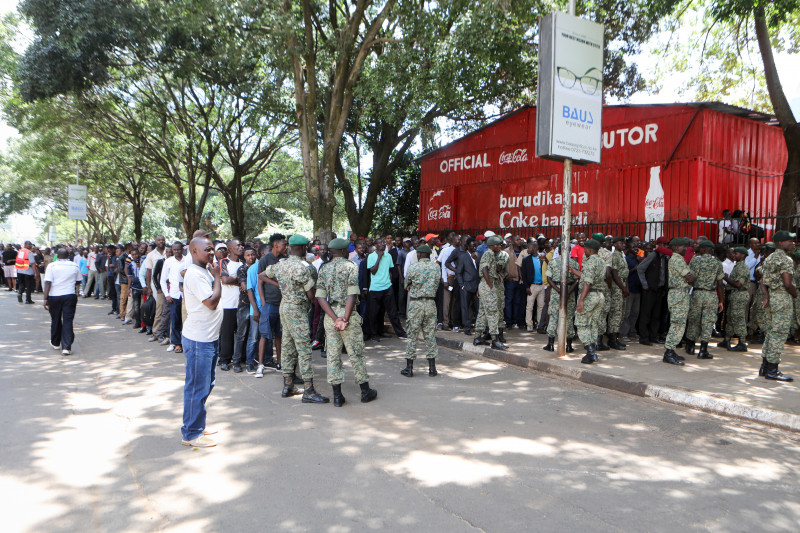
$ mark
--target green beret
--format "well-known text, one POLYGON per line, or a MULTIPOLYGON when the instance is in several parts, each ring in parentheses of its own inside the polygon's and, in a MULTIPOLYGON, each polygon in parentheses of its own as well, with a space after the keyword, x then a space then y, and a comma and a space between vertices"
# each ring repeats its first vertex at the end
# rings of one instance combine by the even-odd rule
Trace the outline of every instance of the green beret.
POLYGON ((601 233, 594 233, 591 238, 596 241, 602 243, 605 239, 605 235, 601 233))
POLYGON ((289 238, 288 242, 289 246, 303 246, 308 244, 309 240, 304 236, 299 234, 295 234, 289 238))
POLYGON ((689 239, 682 237, 677 237, 673 239, 669 242, 669 246, 681 246, 686 245, 688 246, 690 242, 689 239))
POLYGON ((738 246, 740 247, 735 247, 733 251, 739 253, 746 255, 748 254, 748 249, 744 247, 738 246))
POLYGON ((775 250, 776 248, 776 246, 774 242, 769 242, 764 245, 765 248, 775 250))
POLYGON ((627 239, 623 236, 618 236, 612 239, 612 243, 621 242, 619 241, 624 241, 627 239))
POLYGON ((429 254, 431 253, 431 249, 428 245, 424 245, 424 244, 417 247, 416 250, 418 254, 421 253, 425 253, 429 254))
POLYGON ((587 240, 584 244, 584 247, 587 248, 595 250, 599 250, 601 246, 599 242, 593 239, 589 239, 591 240, 587 240))
POLYGON ((486 244, 489 246, 498 245, 503 244, 504 240, 500 237, 495 235, 495 236, 490 237, 486 240, 486 244))
POLYGON ((773 242, 781 242, 789 240, 793 240, 796 237, 796 233, 791 233, 787 231, 782 230, 775 232, 773 238, 773 242))
POLYGON ((328 246, 329 250, 343 250, 348 248, 350 244, 348 240, 341 238, 337 238, 332 240, 331 240, 328 246))
POLYGON ((792 254, 793 259, 794 258, 800 260, 800 250, 796 251, 792 254))
POLYGON ((713 248, 716 246, 710 241, 706 240, 698 243, 697 248, 713 248))

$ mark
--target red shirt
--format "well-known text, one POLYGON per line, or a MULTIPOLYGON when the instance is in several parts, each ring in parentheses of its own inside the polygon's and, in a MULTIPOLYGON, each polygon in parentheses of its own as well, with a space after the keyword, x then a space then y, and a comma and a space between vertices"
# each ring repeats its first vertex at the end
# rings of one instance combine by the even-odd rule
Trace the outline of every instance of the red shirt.
POLYGON ((578 244, 572 248, 570 255, 571 258, 576 258, 580 268, 582 271, 582 262, 585 252, 585 248, 578 244))

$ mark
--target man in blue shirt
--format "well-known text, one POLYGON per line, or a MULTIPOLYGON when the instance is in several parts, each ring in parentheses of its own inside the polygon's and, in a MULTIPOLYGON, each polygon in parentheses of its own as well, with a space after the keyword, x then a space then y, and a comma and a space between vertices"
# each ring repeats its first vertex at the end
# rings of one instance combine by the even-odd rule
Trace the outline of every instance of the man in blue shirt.
POLYGON ((628 283, 629 295, 625 300, 625 309, 623 321, 619 333, 620 338, 630 338, 630 334, 637 334, 636 325, 638 320, 641 303, 642 289, 641 281, 638 275, 638 266, 644 257, 638 254, 640 241, 631 236, 626 239, 627 250, 625 256, 630 274, 628 278, 628 283))
POLYGON ((526 291, 527 299, 525 319, 528 332, 532 332, 536 326, 534 322, 534 316, 540 316, 545 304, 546 287, 543 282, 541 258, 539 254, 538 243, 532 239, 528 244, 528 254, 522 261, 521 270, 523 285, 526 291), (536 305, 537 311, 536 315, 533 314, 534 302, 536 305))
POLYGON ((390 335, 383 333, 383 321, 384 313, 388 314, 395 333, 400 339, 406 339, 406 333, 400 322, 392 287, 390 270, 395 268, 394 261, 390 254, 386 253, 386 243, 382 238, 375 242, 375 251, 366 258, 366 267, 370 274, 370 285, 367 300, 367 315, 364 322, 367 326, 366 336, 378 342, 381 337, 389 337, 390 335))

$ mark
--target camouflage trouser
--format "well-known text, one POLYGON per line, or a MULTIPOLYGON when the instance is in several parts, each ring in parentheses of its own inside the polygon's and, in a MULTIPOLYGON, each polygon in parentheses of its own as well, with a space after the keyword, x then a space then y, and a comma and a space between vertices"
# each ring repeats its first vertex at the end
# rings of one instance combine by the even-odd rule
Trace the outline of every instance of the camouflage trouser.
POLYGON ((294 373, 299 360, 302 377, 307 382, 313 380, 311 341, 307 306, 300 306, 282 303, 279 308, 279 312, 282 328, 282 351, 281 358, 283 375, 290 375, 294 373))
POLYGON ((584 345, 595 344, 600 333, 599 326, 600 323, 599 316, 602 312, 605 301, 604 295, 598 291, 592 291, 584 298, 584 312, 580 313, 576 312, 575 319, 575 325, 577 329, 577 333, 580 340, 584 345))
POLYGON ((690 296, 687 289, 670 289, 667 296, 668 308, 670 312, 670 325, 665 344, 665 349, 674 350, 683 337, 686 327, 687 317, 689 312, 690 302, 690 296))
POLYGON ((776 364, 781 362, 781 354, 789 332, 793 318, 792 298, 786 291, 774 291, 770 290, 770 301, 769 305, 771 317, 771 320, 767 326, 766 334, 764 343, 762 347, 762 354, 767 360, 770 363, 776 364))
POLYGON ((727 338, 737 337, 743 342, 747 334, 746 315, 749 296, 746 290, 735 290, 730 293, 728 300, 727 319, 725 334, 727 338))
POLYGON ((608 318, 608 333, 613 334, 619 333, 620 328, 624 317, 625 309, 625 300, 623 297, 622 290, 615 285, 611 293, 610 304, 610 308, 608 318))
MULTIPOLYGON (((495 335, 499 334, 499 321, 502 314, 498 308, 497 291, 489 289, 488 285, 482 280, 479 285, 478 291, 479 301, 479 311, 477 316, 475 329, 476 337, 482 335, 487 328, 491 335, 495 335)), ((499 282, 495 282, 495 286, 503 283, 499 282)))
POLYGON ((416 347, 419 333, 422 332, 424 341, 426 346, 426 358, 431 359, 436 357, 438 353, 438 347, 436 341, 435 334, 437 322, 437 312, 435 303, 433 299, 425 299, 421 300, 413 299, 409 299, 408 310, 406 325, 406 331, 408 336, 406 353, 405 357, 408 359, 416 359, 416 347))
POLYGON ((500 281, 493 284, 497 297, 497 306, 499 314, 498 323, 498 328, 505 328, 506 326, 504 319, 505 297, 505 292, 504 281, 500 281))
POLYGON ((598 336, 607 332, 608 326, 608 319, 611 308, 612 295, 610 290, 602 292, 604 298, 603 305, 596 318, 597 324, 598 336))
POLYGON ((765 311, 762 307, 763 294, 759 288, 754 295, 750 310, 750 319, 747 325, 749 331, 752 332, 760 328, 764 333, 764 319, 765 311))
MULTIPOLYGON (((547 335, 550 337, 557 337, 560 308, 560 295, 556 291, 552 290, 548 309, 549 323, 547 329, 547 335)), ((575 323, 574 325, 575 315, 576 303, 574 293, 569 295, 567 299, 566 334, 567 339, 571 339, 575 337, 575 323)))
POLYGON ((792 329, 795 330, 800 326, 800 303, 798 298, 793 298, 794 306, 794 318, 792 326, 792 329))
POLYGON ((700 342, 710 342, 712 331, 717 318, 719 300, 716 291, 699 290, 695 289, 691 296, 690 307, 687 319, 687 326, 686 335, 689 340, 700 342))
MULTIPOLYGON (((367 372, 363 353, 364 349, 364 342, 361 317, 355 310, 351 315, 347 328, 343 331, 337 331, 334 326, 334 321, 326 314, 324 318, 324 325, 326 336, 327 366, 327 379, 329 383, 336 385, 344 382, 344 373, 341 355, 343 346, 345 347, 354 371, 356 382, 360 384, 369 381, 369 376, 367 372)), ((333 308, 335 313, 341 317, 345 316, 345 306, 338 306, 333 308)))

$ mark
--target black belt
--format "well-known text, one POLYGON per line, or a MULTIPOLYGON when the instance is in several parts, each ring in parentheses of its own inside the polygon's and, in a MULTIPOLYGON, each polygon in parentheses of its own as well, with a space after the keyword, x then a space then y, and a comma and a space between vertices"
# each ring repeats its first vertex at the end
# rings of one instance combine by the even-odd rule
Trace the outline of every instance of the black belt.
POLYGON ((708 289, 695 288, 693 289, 697 291, 712 292, 716 292, 716 289, 708 289))
POLYGON ((436 298, 434 297, 411 297, 410 300, 433 300, 436 298))

